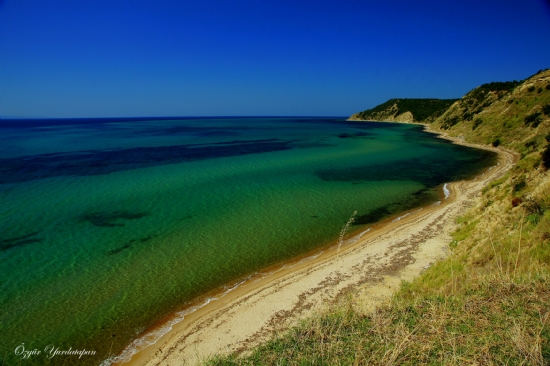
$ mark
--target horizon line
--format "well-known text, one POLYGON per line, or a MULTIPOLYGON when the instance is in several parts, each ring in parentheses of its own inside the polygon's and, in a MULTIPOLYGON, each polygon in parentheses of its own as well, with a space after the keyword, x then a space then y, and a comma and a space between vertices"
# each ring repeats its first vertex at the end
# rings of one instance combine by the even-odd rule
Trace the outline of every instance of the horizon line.
POLYGON ((50 120, 124 120, 139 120, 162 119, 166 120, 175 119, 205 119, 222 118, 226 119, 233 118, 345 118, 350 117, 346 115, 337 116, 333 115, 254 115, 232 116, 214 115, 212 116, 138 116, 116 117, 20 117, 14 116, 0 117, 0 120, 6 121, 25 120, 33 121, 41 120, 45 121, 50 120))

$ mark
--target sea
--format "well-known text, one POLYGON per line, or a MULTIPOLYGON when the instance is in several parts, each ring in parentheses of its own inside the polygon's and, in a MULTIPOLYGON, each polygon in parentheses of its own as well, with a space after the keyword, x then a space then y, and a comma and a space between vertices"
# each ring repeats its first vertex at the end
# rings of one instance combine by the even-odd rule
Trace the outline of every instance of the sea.
POLYGON ((162 319, 181 319, 197 308, 197 299, 213 291, 223 294, 235 289, 246 278, 273 264, 283 263, 335 242, 352 214, 357 212, 346 239, 379 221, 442 200, 444 183, 473 178, 497 163, 497 155, 491 152, 457 145, 424 131, 420 125, 376 122, 354 122, 335 117, 227 118, 155 118, 0 120, 0 355, 4 365, 108 364, 129 357, 138 348, 156 341, 171 325, 158 327, 162 319), (52 348, 69 352, 50 357, 52 348), (90 351, 94 354, 70 355, 69 351, 90 351))

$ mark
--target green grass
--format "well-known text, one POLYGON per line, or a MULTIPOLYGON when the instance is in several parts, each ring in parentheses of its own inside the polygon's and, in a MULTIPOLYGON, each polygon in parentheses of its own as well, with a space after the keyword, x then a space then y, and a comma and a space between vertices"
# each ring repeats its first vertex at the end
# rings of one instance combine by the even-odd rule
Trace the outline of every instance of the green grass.
POLYGON ((453 364, 543 364, 550 359, 550 311, 547 305, 550 301, 550 278, 546 275, 536 274, 528 277, 500 278, 478 278, 470 282, 458 293, 416 295, 410 285, 404 284, 390 304, 379 308, 373 313, 366 314, 352 304, 305 320, 299 326, 255 349, 245 357, 216 357, 208 361, 208 365, 409 365, 426 364, 430 365, 453 364))

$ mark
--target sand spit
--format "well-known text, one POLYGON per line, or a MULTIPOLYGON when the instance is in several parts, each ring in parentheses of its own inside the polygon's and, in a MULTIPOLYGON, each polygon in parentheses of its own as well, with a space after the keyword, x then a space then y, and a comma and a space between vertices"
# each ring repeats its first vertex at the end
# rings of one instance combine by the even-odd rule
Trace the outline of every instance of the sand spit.
POLYGON ((356 233, 354 238, 345 242, 338 251, 338 244, 281 266, 272 268, 252 276, 229 292, 225 291, 222 296, 215 296, 203 306, 172 322, 170 330, 154 343, 134 354, 129 363, 133 365, 172 365, 176 364, 195 365, 216 353, 241 352, 271 337, 273 333, 286 329, 300 318, 321 310, 329 304, 339 301, 351 293, 367 309, 371 309, 389 298, 403 280, 411 280, 434 262, 446 256, 451 233, 455 228, 455 218, 464 213, 467 208, 477 203, 483 187, 490 181, 504 174, 518 159, 511 151, 489 147, 467 144, 459 139, 451 139, 456 143, 499 152, 499 163, 475 179, 445 184, 446 191, 441 196, 448 196, 437 204, 404 213, 356 233))

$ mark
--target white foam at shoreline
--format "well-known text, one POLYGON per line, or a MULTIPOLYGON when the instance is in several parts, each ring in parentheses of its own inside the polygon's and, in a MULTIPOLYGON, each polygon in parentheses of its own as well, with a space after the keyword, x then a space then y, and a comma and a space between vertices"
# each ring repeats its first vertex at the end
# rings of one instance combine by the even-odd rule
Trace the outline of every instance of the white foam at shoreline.
MULTIPOLYGON (((357 242, 363 235, 371 230, 370 226, 368 229, 351 238, 344 241, 343 244, 346 245, 352 244, 357 242)), ((336 245, 332 247, 331 248, 337 247, 336 246, 336 245)))
POLYGON ((322 251, 314 255, 304 258, 303 259, 298 262, 300 263, 304 263, 308 261, 312 260, 320 256, 324 251, 322 251))
POLYGON ((397 219, 392 220, 392 222, 397 222, 401 220, 401 219, 406 217, 410 215, 410 213, 407 213, 403 215, 396 218, 397 219))
POLYGON ((450 195, 450 192, 448 188, 448 183, 445 183, 443 187, 443 190, 445 197, 446 200, 450 195))
POLYGON ((363 235, 371 230, 370 226, 368 229, 362 232, 358 235, 358 238, 361 238, 363 235))

